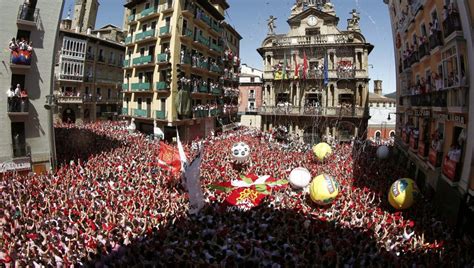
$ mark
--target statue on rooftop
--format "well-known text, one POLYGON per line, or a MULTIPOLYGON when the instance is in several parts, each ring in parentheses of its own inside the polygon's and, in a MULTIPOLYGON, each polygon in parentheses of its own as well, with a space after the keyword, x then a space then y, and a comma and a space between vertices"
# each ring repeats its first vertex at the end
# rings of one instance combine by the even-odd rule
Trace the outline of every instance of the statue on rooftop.
POLYGON ((276 28, 275 24, 275 20, 278 18, 272 16, 271 14, 268 20, 267 19, 268 31, 268 35, 272 35, 276 34, 274 33, 274 29, 276 28))
POLYGON ((302 12, 303 10, 304 5, 303 5, 305 1, 303 0, 296 0, 296 1, 291 10, 291 13, 292 15, 297 14, 302 12))

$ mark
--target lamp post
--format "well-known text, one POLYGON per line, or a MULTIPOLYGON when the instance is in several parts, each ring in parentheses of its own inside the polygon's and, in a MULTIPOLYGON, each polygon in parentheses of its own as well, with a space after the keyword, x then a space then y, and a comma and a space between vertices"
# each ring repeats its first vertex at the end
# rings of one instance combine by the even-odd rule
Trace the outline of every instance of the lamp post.
POLYGON ((55 171, 57 159, 56 150, 55 136, 54 127, 53 115, 53 111, 57 106, 57 100, 56 96, 52 95, 46 95, 46 102, 44 106, 45 109, 49 111, 49 118, 50 138, 51 162, 51 169, 55 171))

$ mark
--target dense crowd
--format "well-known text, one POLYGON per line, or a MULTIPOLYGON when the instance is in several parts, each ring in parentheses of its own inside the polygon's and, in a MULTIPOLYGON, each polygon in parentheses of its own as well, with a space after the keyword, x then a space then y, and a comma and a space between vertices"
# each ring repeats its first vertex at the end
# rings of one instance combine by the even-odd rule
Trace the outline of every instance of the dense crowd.
MULTIPOLYGON (((64 125, 57 126, 57 140, 62 166, 52 174, 20 176, 12 173, 1 176, 0 223, 0 259, 4 267, 70 267, 74 264, 96 266, 142 267, 151 264, 179 266, 183 265, 271 267, 289 266, 356 267, 410 266, 415 267, 474 267, 473 250, 471 240, 456 237, 451 229, 434 217, 428 201, 420 200, 409 211, 397 212, 390 208, 386 199, 387 188, 395 179, 406 176, 406 171, 392 160, 380 161, 375 158, 375 147, 358 143, 335 145, 333 155, 323 163, 318 163, 303 144, 296 142, 281 144, 270 134, 244 128, 209 137, 200 141, 204 146, 204 156, 201 168, 201 181, 207 206, 196 216, 188 216, 188 199, 177 175, 159 167, 157 157, 160 144, 138 133, 129 134, 125 124, 108 122, 80 126, 64 125), (246 211, 231 209, 222 204, 226 194, 209 191, 209 184, 237 178, 241 174, 252 173, 287 179, 291 170, 299 165, 308 168, 313 176, 324 173, 334 176, 342 187, 336 202, 327 207, 320 207, 311 202, 306 191, 294 191, 290 187, 271 193, 259 207, 246 211), (252 148, 251 160, 242 164, 234 163, 229 149, 236 141, 244 141, 252 148)), ((196 152, 196 141, 184 146, 191 159, 196 152)))

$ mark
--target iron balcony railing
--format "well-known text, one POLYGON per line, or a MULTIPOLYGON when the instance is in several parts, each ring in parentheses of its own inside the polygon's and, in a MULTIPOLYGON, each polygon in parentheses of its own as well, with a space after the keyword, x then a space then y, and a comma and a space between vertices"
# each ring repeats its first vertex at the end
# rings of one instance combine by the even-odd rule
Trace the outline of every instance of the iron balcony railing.
POLYGON ((313 44, 341 43, 349 43, 353 42, 354 38, 353 34, 328 34, 324 35, 304 36, 291 36, 277 37, 274 42, 275 45, 280 46, 308 45, 313 44))
POLYGON ((325 107, 303 106, 304 107, 296 106, 266 106, 258 109, 259 114, 285 115, 302 116, 332 116, 355 117, 363 117, 365 112, 365 108, 359 107, 325 107))
POLYGON ((32 8, 28 5, 27 4, 23 4, 19 6, 19 12, 18 10, 17 20, 22 21, 28 21, 36 24, 39 16, 39 9, 32 8))

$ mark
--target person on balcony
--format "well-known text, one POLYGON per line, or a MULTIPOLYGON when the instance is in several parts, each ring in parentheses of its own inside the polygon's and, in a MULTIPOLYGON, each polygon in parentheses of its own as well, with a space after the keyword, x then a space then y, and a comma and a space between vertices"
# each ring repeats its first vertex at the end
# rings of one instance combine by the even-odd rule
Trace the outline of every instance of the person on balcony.
POLYGON ((15 38, 11 38, 13 39, 9 42, 9 47, 10 51, 15 52, 16 52, 20 49, 19 48, 18 44, 15 38))
POLYGON ((449 159, 449 160, 453 161, 457 163, 460 161, 462 150, 461 151, 461 147, 457 142, 453 144, 450 149, 447 156, 449 159))
POLYGON ((14 87, 12 86, 8 89, 6 93, 7 95, 7 99, 8 103, 7 110, 9 112, 13 112, 15 107, 15 96, 14 87))

